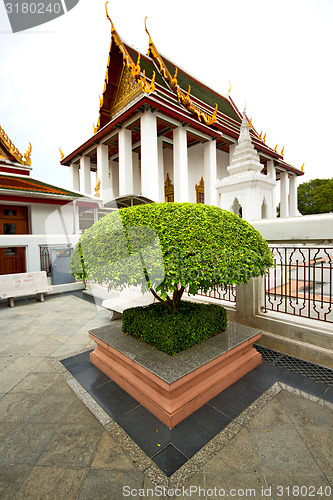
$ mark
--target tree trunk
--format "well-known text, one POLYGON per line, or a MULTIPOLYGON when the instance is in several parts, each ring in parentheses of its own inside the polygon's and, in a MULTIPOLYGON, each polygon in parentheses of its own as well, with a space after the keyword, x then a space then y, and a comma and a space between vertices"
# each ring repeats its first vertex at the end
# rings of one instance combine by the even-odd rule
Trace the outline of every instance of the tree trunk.
POLYGON ((168 309, 170 313, 174 314, 178 312, 181 300, 181 298, 185 289, 182 285, 179 290, 177 284, 173 292, 173 295, 172 300, 167 294, 167 296, 166 300, 163 300, 156 292, 152 287, 150 291, 153 295, 155 299, 164 304, 168 309))

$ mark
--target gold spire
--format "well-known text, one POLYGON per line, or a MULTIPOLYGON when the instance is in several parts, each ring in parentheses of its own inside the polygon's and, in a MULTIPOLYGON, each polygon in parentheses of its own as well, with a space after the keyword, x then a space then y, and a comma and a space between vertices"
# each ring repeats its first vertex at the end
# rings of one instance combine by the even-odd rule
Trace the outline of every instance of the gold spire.
POLYGON ((61 162, 63 160, 64 156, 64 154, 61 148, 62 147, 59 147, 59 151, 61 156, 61 162))

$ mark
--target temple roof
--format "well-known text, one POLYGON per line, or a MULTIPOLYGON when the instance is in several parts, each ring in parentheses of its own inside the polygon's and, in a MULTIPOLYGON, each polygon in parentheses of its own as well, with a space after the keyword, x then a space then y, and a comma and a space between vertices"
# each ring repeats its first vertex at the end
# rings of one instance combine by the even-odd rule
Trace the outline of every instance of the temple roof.
POLYGON ((83 197, 83 195, 55 186, 46 183, 29 177, 25 178, 14 176, 4 175, 0 174, 0 190, 3 191, 4 190, 9 192, 7 193, 15 192, 34 194, 54 195, 64 197, 62 196, 73 198, 79 198, 83 197))
MULTIPOLYGON (((107 17, 111 24, 111 41, 103 92, 100 102, 99 115, 97 125, 94 129, 94 136, 60 162, 68 166, 72 160, 95 142, 101 140, 115 127, 120 127, 123 121, 133 116, 135 112, 147 105, 185 124, 189 124, 193 128, 217 139, 217 148, 225 151, 229 151, 229 146, 239 139, 242 118, 242 114, 238 109, 229 95, 225 96, 219 94, 190 75, 160 54, 153 42, 145 22, 145 26, 149 39, 148 54, 144 55, 128 45, 120 37, 106 10, 107 17)), ((283 152, 279 153, 274 149, 268 146, 264 137, 251 126, 250 134, 254 147, 263 154, 264 162, 269 158, 282 165, 282 169, 292 170, 298 175, 302 175, 301 170, 291 167, 283 162, 283 152)))

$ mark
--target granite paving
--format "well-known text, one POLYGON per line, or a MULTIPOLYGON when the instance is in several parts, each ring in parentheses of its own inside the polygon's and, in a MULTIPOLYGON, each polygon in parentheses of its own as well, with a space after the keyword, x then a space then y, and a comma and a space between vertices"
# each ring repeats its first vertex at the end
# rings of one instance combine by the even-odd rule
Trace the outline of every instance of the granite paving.
MULTIPOLYGON (((47 297, 43 304, 32 299, 15 300, 15 308, 8 308, 5 302, 0 302, 0 499, 113 499, 145 497, 150 498, 181 498, 204 499, 229 497, 240 498, 251 497, 272 499, 311 498, 333 498, 333 407, 330 389, 288 375, 284 384, 276 381, 283 373, 279 368, 263 365, 249 375, 247 382, 259 396, 243 413, 233 416, 238 392, 230 387, 227 394, 210 402, 210 408, 221 408, 228 414, 230 423, 190 459, 169 477, 153 462, 115 421, 119 416, 112 417, 91 398, 81 384, 63 367, 59 369, 59 359, 73 358, 95 347, 88 335, 88 330, 109 324, 111 314, 77 293, 47 297)), ((113 398, 120 398, 122 406, 136 412, 135 400, 122 400, 113 382, 104 382, 99 387, 109 386, 113 398)), ((177 441, 181 448, 184 435, 191 431, 195 445, 198 428, 190 427, 177 430, 177 441)), ((167 449, 163 456, 164 466, 168 467, 168 460, 176 460, 179 449, 167 449)), ((143 417, 140 412, 132 422, 128 418, 127 425, 141 426, 143 417)), ((156 445, 153 431, 150 437, 152 454, 156 445)), ((104 397, 105 388, 99 392, 101 401, 104 397)), ((159 445, 163 446, 165 439, 162 434, 159 445)), ((209 421, 204 430, 209 436, 209 421)))

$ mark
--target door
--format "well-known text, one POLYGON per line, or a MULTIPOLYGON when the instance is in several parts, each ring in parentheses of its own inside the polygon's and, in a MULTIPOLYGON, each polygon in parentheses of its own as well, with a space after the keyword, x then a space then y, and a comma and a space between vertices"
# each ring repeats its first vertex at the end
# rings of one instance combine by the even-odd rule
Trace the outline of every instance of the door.
MULTIPOLYGON (((28 234, 28 224, 27 207, 18 206, 0 205, 0 235, 24 234, 28 234)), ((21 273, 26 271, 25 252, 25 247, 0 247, 0 274, 8 274, 21 273)))

